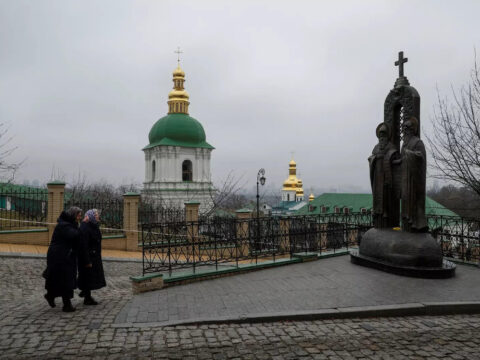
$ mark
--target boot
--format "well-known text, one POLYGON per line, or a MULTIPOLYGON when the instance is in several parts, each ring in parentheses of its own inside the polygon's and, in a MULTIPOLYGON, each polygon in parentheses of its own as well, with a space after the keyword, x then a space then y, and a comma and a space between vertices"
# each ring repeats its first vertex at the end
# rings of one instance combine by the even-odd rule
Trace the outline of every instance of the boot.
POLYGON ((85 297, 84 301, 84 305, 98 305, 98 302, 93 299, 93 297, 89 296, 90 297, 85 297))
POLYGON ((44 295, 44 297, 47 301, 50 307, 54 308, 56 306, 54 297, 50 296, 48 293, 44 295))
POLYGON ((85 290, 83 291, 84 295, 84 305, 97 305, 98 303, 99 302, 95 301, 91 295, 91 290, 89 289, 90 290, 85 290))
POLYGON ((62 311, 65 312, 73 312, 77 309, 76 308, 72 306, 70 299, 70 298, 63 297, 63 306, 62 311))

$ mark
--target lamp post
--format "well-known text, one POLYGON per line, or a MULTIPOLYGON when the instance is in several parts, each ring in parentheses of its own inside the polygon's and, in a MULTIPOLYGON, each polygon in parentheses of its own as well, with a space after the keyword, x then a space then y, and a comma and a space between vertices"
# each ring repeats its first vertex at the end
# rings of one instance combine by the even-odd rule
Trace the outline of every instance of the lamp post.
POLYGON ((257 251, 259 247, 260 233, 259 213, 259 184, 264 185, 266 180, 265 176, 265 171, 262 167, 258 172, 257 177, 257 193, 256 197, 257 201, 257 236, 256 249, 257 251))

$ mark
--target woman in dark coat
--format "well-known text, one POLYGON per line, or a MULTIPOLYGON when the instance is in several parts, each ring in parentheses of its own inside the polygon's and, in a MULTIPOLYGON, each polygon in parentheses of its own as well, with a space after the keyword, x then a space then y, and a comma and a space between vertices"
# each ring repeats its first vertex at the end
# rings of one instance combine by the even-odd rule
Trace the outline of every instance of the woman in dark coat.
POLYGON ((76 287, 77 261, 77 251, 80 241, 80 235, 78 223, 81 219, 82 211, 79 207, 72 207, 61 213, 54 230, 47 254, 47 268, 43 274, 46 280, 45 285, 47 292, 44 296, 51 307, 55 307, 55 297, 62 297, 63 303, 63 311, 68 312, 75 311, 70 299, 73 298, 73 291, 76 287))
POLYGON ((81 241, 81 245, 79 257, 79 274, 78 281, 81 291, 80 296, 84 298, 84 305, 98 305, 91 295, 91 290, 99 289, 106 286, 101 254, 101 245, 102 235, 99 226, 99 213, 97 209, 87 210, 85 219, 80 226, 80 231, 82 236, 81 241))

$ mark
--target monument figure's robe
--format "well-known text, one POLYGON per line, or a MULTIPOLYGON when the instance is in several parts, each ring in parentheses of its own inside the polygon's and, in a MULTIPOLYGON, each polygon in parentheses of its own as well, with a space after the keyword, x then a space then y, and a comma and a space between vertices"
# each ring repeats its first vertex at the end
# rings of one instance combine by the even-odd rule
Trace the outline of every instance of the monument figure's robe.
POLYGON ((402 222, 402 229, 406 231, 419 232, 423 232, 428 230, 425 214, 426 178, 426 153, 424 145, 421 139, 415 136, 405 139, 401 152, 402 164, 401 168, 402 178, 401 198, 402 202, 401 210, 402 222))
POLYGON ((392 162, 398 157, 398 152, 392 143, 388 143, 382 150, 379 143, 375 146, 369 159, 370 169, 370 177, 373 199, 373 217, 374 227, 379 228, 395 227, 399 225, 399 202, 395 195, 396 191, 394 189, 395 181, 394 181, 397 171, 398 166, 394 166, 392 162))

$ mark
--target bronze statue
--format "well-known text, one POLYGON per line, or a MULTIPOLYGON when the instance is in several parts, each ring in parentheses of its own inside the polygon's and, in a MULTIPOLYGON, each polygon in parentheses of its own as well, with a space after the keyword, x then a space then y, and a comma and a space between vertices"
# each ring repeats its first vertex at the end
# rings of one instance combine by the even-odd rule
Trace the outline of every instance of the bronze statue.
POLYGON ((358 251, 349 253, 353 263, 403 275, 430 278, 447 278, 455 275, 455 264, 443 260, 441 245, 429 234, 425 213, 426 183, 426 154, 424 145, 420 138, 420 97, 416 89, 410 85, 404 74, 403 65, 407 60, 400 51, 398 60, 394 64, 399 66, 399 76, 384 102, 384 122, 377 126, 378 143, 374 148, 369 158, 373 203, 373 211, 372 218, 374 227, 365 232, 362 236, 358 251), (401 218, 401 229, 398 227, 401 218))
POLYGON ((418 136, 418 121, 414 116, 405 121, 402 127, 403 139, 403 143, 401 151, 401 204, 402 230, 412 232, 424 232, 428 231, 428 226, 426 221, 425 212, 426 180, 426 153, 423 141, 418 136))
POLYGON ((377 228, 390 228, 399 226, 399 201, 396 195, 399 191, 395 191, 395 177, 398 177, 398 168, 395 161, 399 158, 399 154, 394 144, 390 141, 391 135, 390 127, 386 123, 382 123, 377 126, 376 133, 379 141, 372 151, 372 155, 368 158, 370 167, 370 177, 373 199, 373 225, 377 228))

